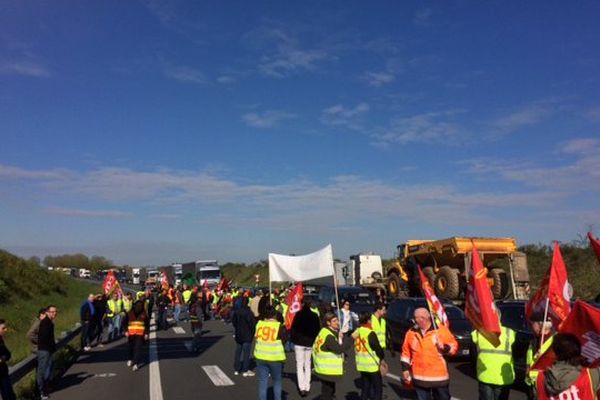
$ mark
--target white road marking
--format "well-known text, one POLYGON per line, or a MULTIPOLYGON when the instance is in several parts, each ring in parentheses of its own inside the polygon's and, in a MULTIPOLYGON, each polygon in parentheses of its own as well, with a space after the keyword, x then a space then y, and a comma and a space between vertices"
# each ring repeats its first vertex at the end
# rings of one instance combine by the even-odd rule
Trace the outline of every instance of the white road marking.
POLYGON ((108 378, 113 377, 117 375, 116 373, 102 373, 98 374, 95 374, 91 377, 96 378, 108 378))
POLYGON ((210 365, 206 366, 202 366, 202 368, 207 374, 209 378, 210 378, 214 385, 219 386, 230 386, 235 384, 218 366, 214 365, 210 365))
POLYGON ((149 354, 149 386, 150 400, 163 400, 162 388, 160 374, 159 361, 157 347, 157 345, 155 319, 153 315, 150 323, 154 325, 154 330, 151 329, 150 335, 149 354))
POLYGON ((184 329, 184 328, 177 326, 175 327, 173 327, 173 331, 177 334, 184 334, 186 333, 184 329))

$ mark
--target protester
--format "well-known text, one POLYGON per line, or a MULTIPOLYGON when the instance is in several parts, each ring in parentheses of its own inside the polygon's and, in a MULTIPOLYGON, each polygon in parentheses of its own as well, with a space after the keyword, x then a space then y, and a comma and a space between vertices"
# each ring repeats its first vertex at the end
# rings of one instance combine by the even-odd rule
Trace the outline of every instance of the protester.
POLYGON ((92 332, 92 340, 90 341, 94 345, 98 345, 99 347, 103 347, 102 341, 104 326, 104 322, 106 311, 106 299, 104 295, 98 294, 93 302, 94 310, 94 315, 92 320, 93 328, 89 328, 92 332))
POLYGON ((475 330, 471 333, 472 340, 477 350, 477 356, 476 371, 479 388, 479 400, 508 400, 510 392, 510 388, 515 379, 514 364, 512 353, 512 348, 515 341, 516 335, 515 331, 505 326, 501 326, 501 332, 499 338, 499 345, 495 346, 483 335, 479 331, 475 330))
POLYGON ((373 314, 371 318, 371 325, 373 330, 376 334, 380 343, 380 345, 384 350, 387 347, 386 342, 387 338, 386 323, 385 317, 386 313, 386 308, 385 304, 381 303, 376 303, 373 314))
POLYGON ((282 396, 282 378, 283 368, 286 358, 283 343, 286 339, 285 329, 281 323, 276 320, 276 311, 272 306, 268 305, 263 312, 264 319, 259 321, 256 326, 256 340, 254 354, 256 360, 258 377, 258 396, 259 400, 267 400, 268 378, 270 374, 273 382, 273 396, 274 400, 281 400, 282 396))
POLYGON ((133 297, 131 293, 126 293, 122 300, 123 302, 123 309, 121 325, 120 334, 121 336, 124 335, 128 328, 128 314, 131 310, 133 306, 133 297))
POLYGON ((166 330, 170 327, 167 322, 167 312, 169 301, 166 290, 162 290, 157 299, 156 304, 158 312, 158 330, 166 330))
POLYGON ((9 373, 8 362, 11 357, 11 353, 5 344, 4 340, 4 336, 8 330, 6 322, 4 319, 0 319, 0 395, 3 400, 16 400, 16 396, 13 390, 11 381, 9 373))
POLYGON ((263 296, 263 294, 262 290, 258 290, 255 295, 250 302, 249 306, 254 315, 257 320, 259 317, 259 305, 260 301, 263 296))
POLYGON ((173 306, 173 317, 176 325, 179 321, 182 310, 183 297, 181 291, 177 289, 173 291, 173 300, 172 298, 173 306))
POLYGON ((260 298, 258 305, 258 319, 264 319, 265 317, 265 312, 268 306, 272 306, 274 307, 278 304, 273 304, 271 299, 269 295, 267 293, 260 298))
POLYGON ((552 321, 548 316, 544 317, 544 312, 534 312, 529 319, 532 329, 533 335, 530 341, 526 356, 526 364, 527 370, 525 380, 525 382, 528 386, 528 399, 531 400, 535 399, 535 387, 538 375, 538 371, 530 368, 541 356, 543 354, 550 349, 554 338, 555 330, 552 321), (542 337, 543 335, 543 343, 541 343, 542 337))
POLYGON ((360 326, 352 335, 355 341, 355 357, 356 367, 361 376, 361 400, 373 399, 374 400, 381 400, 383 393, 383 383, 382 376, 380 372, 380 365, 384 359, 384 350, 381 346, 376 333, 373 331, 371 323, 371 315, 366 312, 360 314, 359 321, 360 326))
POLYGON ((459 347, 455 338, 445 326, 440 325, 436 330, 432 323, 431 315, 426 308, 417 308, 414 312, 415 326, 406 333, 402 348, 401 362, 404 382, 411 382, 415 389, 418 400, 430 400, 434 398, 438 400, 450 400, 448 367, 442 355, 454 355, 459 347))
POLYGON ((290 338, 294 345, 294 349, 296 360, 296 369, 298 389, 301 397, 306 397, 310 391, 311 379, 311 364, 312 346, 320 330, 320 321, 318 315, 312 312, 308 303, 304 302, 302 308, 296 313, 291 326, 290 334, 290 338))
POLYGON ((201 339, 203 324, 203 313, 200 301, 195 294, 190 297, 189 312, 190 323, 193 336, 192 345, 192 350, 197 353, 200 349, 201 339))
POLYGON ((234 360, 234 374, 238 376, 241 372, 243 376, 254 376, 254 372, 249 369, 250 365, 250 359, 251 347, 256 328, 256 321, 252 312, 248 306, 248 298, 242 298, 242 304, 239 309, 234 312, 232 318, 232 322, 234 329, 234 333, 236 345, 234 360))
POLYGON ((551 347, 556 356, 556 360, 554 364, 545 371, 539 373, 536 380, 537 400, 551 400, 574 399, 589 400, 597 399, 597 395, 600 391, 600 368, 590 369, 582 366, 581 361, 581 345, 577 337, 573 335, 560 333, 555 335, 551 347))
POLYGON ((321 400, 330 400, 334 398, 336 387, 336 382, 339 381, 343 374, 343 355, 352 345, 352 341, 346 341, 343 346, 340 344, 342 337, 339 331, 339 319, 333 312, 328 312, 323 316, 326 326, 321 329, 313 345, 313 354, 312 354, 315 372, 319 377, 322 383, 321 400))
POLYGON ((107 333, 106 337, 105 342, 110 342, 115 340, 119 338, 120 327, 121 323, 122 301, 119 297, 119 294, 115 291, 112 296, 107 302, 106 317, 107 333))
POLYGON ((129 357, 127 363, 128 367, 132 366, 132 370, 134 371, 138 370, 141 360, 141 349, 145 340, 148 340, 149 324, 149 318, 145 311, 143 302, 139 301, 136 301, 133 306, 132 310, 128 314, 128 329, 126 335, 128 337, 129 353, 129 357))
POLYGON ((52 356, 56 349, 54 329, 54 324, 53 322, 57 315, 58 309, 53 305, 47 306, 46 317, 41 320, 40 323, 38 338, 37 365, 36 377, 37 389, 40 394, 41 399, 48 399, 48 383, 51 378, 53 365, 52 356))
POLYGON ((38 311, 38 315, 33 321, 26 335, 30 343, 32 353, 36 353, 38 348, 38 343, 39 329, 40 321, 46 317, 46 308, 43 308, 38 311))
POLYGON ((357 326, 359 322, 359 318, 355 312, 351 311, 351 303, 347 300, 342 301, 342 308, 338 311, 337 315, 340 322, 340 331, 345 337, 349 337, 357 326))
POLYGON ((91 328, 93 325, 93 321, 95 309, 93 303, 95 298, 94 294, 89 294, 87 299, 82 304, 80 308, 81 332, 80 337, 81 343, 81 348, 85 351, 89 351, 91 348, 91 328))

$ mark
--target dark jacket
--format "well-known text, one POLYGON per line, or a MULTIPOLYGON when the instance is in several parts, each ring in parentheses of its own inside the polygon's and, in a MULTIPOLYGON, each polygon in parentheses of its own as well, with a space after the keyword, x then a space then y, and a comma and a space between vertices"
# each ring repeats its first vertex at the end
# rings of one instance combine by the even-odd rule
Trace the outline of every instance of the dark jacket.
MULTIPOLYGON (((555 396, 569 388, 578 378, 581 372, 582 366, 575 366, 563 361, 558 361, 544 372, 546 393, 550 396, 555 396)), ((600 371, 599 367, 594 369, 590 369, 590 374, 592 381, 592 386, 595 393, 600 389, 600 371)))
POLYGON ((252 342, 254 337, 256 324, 254 315, 250 309, 247 305, 243 305, 237 310, 233 314, 232 321, 233 327, 234 325, 235 341, 238 343, 245 343, 252 342))
POLYGON ((80 308, 80 317, 81 321, 86 322, 87 322, 91 321, 95 313, 95 308, 93 303, 91 303, 87 300, 85 300, 82 304, 80 308))
POLYGON ((308 305, 305 305, 301 310, 297 312, 292 323, 290 336, 292 342, 296 345, 307 347, 311 347, 320 330, 320 318, 312 311, 308 305))
POLYGON ((11 353, 7 347, 6 346, 3 337, 0 336, 0 377, 4 377, 8 376, 9 371, 8 364, 7 364, 11 357, 11 353))
POLYGON ((54 330, 54 324, 50 318, 45 318, 41 320, 39 329, 38 338, 38 351, 48 351, 51 353, 55 352, 56 348, 54 330))
POLYGON ((97 322, 101 322, 103 318, 106 310, 106 300, 104 299, 97 299, 93 301, 94 311, 93 319, 97 322))

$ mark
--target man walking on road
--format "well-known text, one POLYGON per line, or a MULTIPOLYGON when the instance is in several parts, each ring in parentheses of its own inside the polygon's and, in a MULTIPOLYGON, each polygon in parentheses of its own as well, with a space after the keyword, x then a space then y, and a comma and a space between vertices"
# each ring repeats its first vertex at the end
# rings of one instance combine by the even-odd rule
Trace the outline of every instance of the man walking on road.
POLYGON ((91 328, 93 325, 93 321, 95 309, 93 303, 95 297, 94 294, 89 294, 87 300, 83 302, 80 308, 81 332, 80 336, 81 342, 81 348, 85 351, 89 351, 91 348, 90 344, 92 335, 91 328))
POLYGON ((56 349, 54 330, 54 324, 53 322, 57 314, 57 308, 52 305, 47 307, 46 317, 40 323, 38 339, 37 364, 36 379, 37 387, 42 400, 49 398, 47 385, 52 375, 52 356, 56 349))
POLYGON ((471 334, 472 339, 477 349, 477 363, 476 367, 477 377, 479 384, 479 400, 508 400, 510 391, 510 387, 513 383, 515 378, 512 353, 512 347, 515 340, 516 334, 512 329, 502 326, 501 333, 499 338, 500 342, 499 346, 495 347, 481 334, 475 329, 471 334))
POLYGON ((263 315, 266 319, 260 320, 256 326, 256 341, 254 355, 257 364, 258 382, 258 396, 259 400, 267 400, 268 382, 270 373, 273 383, 273 396, 274 400, 281 400, 282 396, 282 378, 283 368, 286 358, 283 343, 285 340, 285 329, 280 322, 276 320, 276 310, 270 305, 265 308, 263 315))
POLYGON ((449 374, 447 364, 443 356, 455 354, 458 348, 457 341, 447 328, 442 325, 435 329, 432 324, 431 315, 426 308, 417 308, 414 313, 416 327, 409 330, 406 334, 402 348, 401 362, 404 382, 412 382, 415 389, 418 400, 450 400, 449 385, 449 374))
POLYGON ((309 304, 304 303, 302 309, 296 313, 291 328, 290 336, 291 340, 294 344, 294 348, 296 359, 296 368, 298 389, 302 397, 307 396, 310 390, 311 382, 311 366, 312 346, 320 330, 320 322, 319 318, 315 313, 311 311, 309 304))
POLYGON ((232 322, 234 329, 236 346, 234 362, 234 374, 238 376, 241 372, 243 376, 253 376, 255 373, 249 370, 251 346, 255 333, 256 321, 252 312, 248 306, 248 298, 243 298, 241 307, 233 313, 232 322))
POLYGON ((148 340, 149 324, 149 318, 145 311, 144 305, 142 301, 137 301, 133 306, 132 310, 128 314, 128 329, 126 335, 128 337, 129 353, 129 358, 127 362, 127 367, 132 366, 132 370, 134 371, 138 370, 141 359, 141 349, 145 340, 148 340))

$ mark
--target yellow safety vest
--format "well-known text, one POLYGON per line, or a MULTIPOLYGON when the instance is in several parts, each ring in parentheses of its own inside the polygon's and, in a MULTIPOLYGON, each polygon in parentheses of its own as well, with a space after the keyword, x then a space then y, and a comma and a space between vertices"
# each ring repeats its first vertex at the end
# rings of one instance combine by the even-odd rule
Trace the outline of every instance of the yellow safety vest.
POLYGON ((362 372, 375 372, 379 371, 380 358, 379 358, 372 349, 369 343, 368 336, 373 330, 362 326, 357 329, 358 336, 355 340, 355 358, 357 371, 362 372))
POLYGON ((115 314, 120 312, 122 304, 121 300, 114 300, 112 299, 107 301, 107 305, 110 311, 107 313, 107 317, 114 317, 115 314))
POLYGON ((377 335, 380 345, 382 349, 386 349, 386 320, 383 318, 379 319, 374 315, 372 315, 371 319, 371 323, 373 330, 377 335))
POLYGON ((316 307, 310 307, 311 311, 316 314, 316 315, 320 317, 320 312, 318 308, 316 307))
POLYGON ((328 336, 331 335, 336 341, 337 339, 333 333, 327 328, 322 328, 314 342, 312 350, 313 361, 316 372, 323 375, 335 376, 339 376, 343 375, 343 354, 335 354, 331 352, 321 350, 322 345, 324 344, 328 336))
POLYGON ((132 308, 133 300, 123 299, 123 308, 125 312, 129 312, 132 308))
POLYGON ((257 323, 255 336, 256 340, 254 354, 255 359, 259 360, 272 362, 285 361, 286 359, 284 348, 281 340, 277 338, 281 324, 277 321, 262 320, 257 323))
POLYGON ((182 295, 184 303, 189 303, 190 297, 191 299, 192 291, 188 289, 188 290, 183 291, 182 295))
MULTIPOLYGON (((526 384, 531 386, 535 386, 539 372, 538 370, 529 370, 526 375, 525 380, 526 384)), ((526 355, 526 365, 529 369, 535 362, 538 358, 534 358, 533 349, 531 345, 528 348, 526 355)), ((542 345, 541 348, 540 355, 544 354, 551 346, 553 341, 554 335, 553 333, 542 345)))
POLYGON ((512 354, 512 346, 515 340, 515 333, 511 328, 501 327, 500 343, 498 347, 494 347, 487 339, 476 330, 471 333, 472 340, 477 347, 478 352, 476 369, 478 381, 489 384, 503 386, 512 384, 515 378, 513 357, 512 354))

